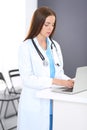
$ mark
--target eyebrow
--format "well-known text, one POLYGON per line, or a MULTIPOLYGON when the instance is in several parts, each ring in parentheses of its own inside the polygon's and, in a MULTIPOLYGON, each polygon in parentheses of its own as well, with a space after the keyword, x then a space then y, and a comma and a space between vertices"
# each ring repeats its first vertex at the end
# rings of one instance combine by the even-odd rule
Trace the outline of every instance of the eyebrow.
MULTIPOLYGON (((43 24, 51 24, 50 22, 46 22, 43 24)), ((52 23, 54 25, 56 23, 52 23)))
POLYGON ((50 24, 50 22, 46 22, 44 23, 50 24))

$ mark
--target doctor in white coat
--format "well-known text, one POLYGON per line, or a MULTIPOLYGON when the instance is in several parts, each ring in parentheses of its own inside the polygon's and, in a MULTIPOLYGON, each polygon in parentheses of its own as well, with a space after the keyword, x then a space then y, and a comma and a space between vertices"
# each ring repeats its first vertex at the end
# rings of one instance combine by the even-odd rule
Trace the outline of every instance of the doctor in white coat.
POLYGON ((34 13, 31 24, 30 29, 25 39, 21 44, 19 48, 19 66, 20 74, 22 79, 23 87, 21 95, 19 104, 18 113, 17 130, 47 130, 52 129, 52 125, 50 128, 50 117, 49 119, 50 111, 50 100, 37 98, 36 93, 42 89, 51 87, 54 85, 60 85, 69 87, 73 87, 73 80, 64 74, 63 65, 62 53, 61 52, 60 45, 55 41, 52 38, 56 25, 56 15, 54 11, 47 7, 39 7, 34 13))

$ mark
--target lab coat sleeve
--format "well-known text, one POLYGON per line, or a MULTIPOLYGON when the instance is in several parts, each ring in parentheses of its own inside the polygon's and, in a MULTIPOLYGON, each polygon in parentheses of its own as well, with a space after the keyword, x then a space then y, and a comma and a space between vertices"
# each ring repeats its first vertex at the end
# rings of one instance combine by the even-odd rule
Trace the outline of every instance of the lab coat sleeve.
POLYGON ((32 88, 39 89, 47 88, 51 87, 52 83, 52 79, 51 78, 46 76, 47 77, 43 76, 45 77, 35 76, 33 71, 31 59, 29 51, 29 48, 27 43, 22 43, 19 48, 18 58, 19 68, 20 73, 23 83, 24 86, 32 88))
POLYGON ((71 78, 64 73, 63 65, 64 67, 63 62, 63 57, 60 45, 55 41, 54 42, 57 48, 57 52, 58 58, 60 65, 59 70, 60 68, 60 72, 59 73, 61 74, 60 78, 63 79, 67 80, 71 78))

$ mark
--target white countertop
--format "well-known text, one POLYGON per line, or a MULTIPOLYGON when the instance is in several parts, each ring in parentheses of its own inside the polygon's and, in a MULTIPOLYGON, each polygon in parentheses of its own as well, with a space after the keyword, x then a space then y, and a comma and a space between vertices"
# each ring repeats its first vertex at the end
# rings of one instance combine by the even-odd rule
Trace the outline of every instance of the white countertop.
POLYGON ((73 102, 82 103, 87 104, 87 91, 81 92, 77 94, 69 95, 70 94, 65 94, 53 92, 52 93, 51 89, 44 89, 37 92, 37 97, 40 98, 50 99, 62 101, 73 102))

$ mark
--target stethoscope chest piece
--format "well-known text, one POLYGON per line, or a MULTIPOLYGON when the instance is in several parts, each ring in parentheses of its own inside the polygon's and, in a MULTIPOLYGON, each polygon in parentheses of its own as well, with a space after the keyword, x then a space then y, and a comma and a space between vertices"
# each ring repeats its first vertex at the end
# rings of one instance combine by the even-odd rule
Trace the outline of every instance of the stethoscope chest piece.
POLYGON ((43 61, 43 66, 48 66, 48 61, 44 60, 43 61))

